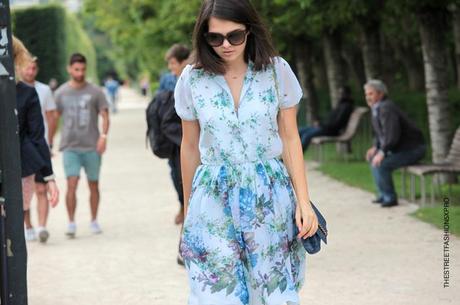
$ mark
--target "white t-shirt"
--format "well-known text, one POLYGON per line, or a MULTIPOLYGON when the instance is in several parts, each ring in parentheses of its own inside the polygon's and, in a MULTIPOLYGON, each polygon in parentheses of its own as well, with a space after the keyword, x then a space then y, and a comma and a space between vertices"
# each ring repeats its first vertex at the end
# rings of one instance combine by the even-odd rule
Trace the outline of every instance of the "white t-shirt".
POLYGON ((49 86, 38 81, 35 81, 34 86, 37 92, 39 99, 43 118, 45 130, 45 138, 47 141, 47 143, 49 143, 48 134, 48 126, 46 118, 46 112, 54 110, 56 110, 56 104, 54 99, 53 94, 49 86))

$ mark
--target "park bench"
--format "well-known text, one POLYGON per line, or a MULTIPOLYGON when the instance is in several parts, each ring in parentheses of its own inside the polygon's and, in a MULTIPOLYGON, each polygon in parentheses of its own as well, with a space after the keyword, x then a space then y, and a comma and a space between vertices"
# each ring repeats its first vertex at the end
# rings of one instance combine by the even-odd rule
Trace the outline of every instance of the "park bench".
MULTIPOLYGON (((460 126, 456 131, 448 154, 445 160, 436 164, 418 164, 409 166, 402 168, 402 195, 405 196, 406 182, 406 173, 410 174, 410 200, 415 203, 415 178, 416 176, 420 177, 421 189, 421 203, 424 207, 426 203, 426 185, 425 176, 437 174, 460 174, 460 126)), ((430 191, 432 206, 434 203, 434 180, 432 178, 430 191)), ((449 193, 451 185, 449 182, 449 193)))
POLYGON ((324 161, 324 154, 323 145, 327 143, 335 143, 346 149, 340 149, 346 154, 351 152, 351 141, 356 134, 361 121, 363 117, 368 111, 368 107, 357 107, 352 113, 345 129, 343 133, 337 136, 320 136, 312 138, 311 144, 313 144, 316 148, 316 160, 320 162, 324 161))

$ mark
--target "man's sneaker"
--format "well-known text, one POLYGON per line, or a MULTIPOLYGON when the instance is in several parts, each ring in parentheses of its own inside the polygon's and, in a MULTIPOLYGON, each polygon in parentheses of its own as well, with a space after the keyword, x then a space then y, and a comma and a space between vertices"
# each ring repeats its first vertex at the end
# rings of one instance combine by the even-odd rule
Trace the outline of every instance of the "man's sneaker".
POLYGON ((98 221, 92 221, 90 225, 91 232, 94 234, 98 234, 102 233, 102 231, 98 223, 96 222, 98 221))
POLYGON ((37 240, 37 238, 36 233, 34 228, 33 227, 31 228, 26 228, 25 233, 25 237, 26 241, 33 241, 37 240))
POLYGON ((42 227, 37 229, 38 233, 38 236, 40 243, 46 243, 49 237, 49 233, 46 228, 42 227))
POLYGON ((74 238, 76 234, 76 224, 73 222, 72 222, 68 224, 66 235, 70 238, 74 238))

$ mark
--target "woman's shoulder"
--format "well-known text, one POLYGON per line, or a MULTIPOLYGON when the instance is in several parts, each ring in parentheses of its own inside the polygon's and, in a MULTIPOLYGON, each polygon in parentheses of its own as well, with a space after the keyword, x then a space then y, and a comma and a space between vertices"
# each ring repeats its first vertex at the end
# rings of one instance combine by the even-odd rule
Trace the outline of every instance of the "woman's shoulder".
POLYGON ((276 56, 272 58, 272 62, 274 66, 277 70, 282 70, 290 67, 289 63, 282 57, 280 56, 276 56))
POLYGON ((24 100, 26 102, 34 101, 33 100, 33 98, 37 98, 38 100, 38 96, 35 88, 21 81, 20 81, 16 84, 17 98, 24 100))
POLYGON ((192 75, 196 74, 196 69, 194 64, 187 64, 184 68, 181 74, 178 79, 178 80, 183 81, 188 81, 192 75))
POLYGON ((192 64, 188 64, 183 70, 178 80, 179 82, 187 84, 196 84, 200 83, 200 80, 207 80, 213 77, 214 75, 207 72, 202 68, 196 66, 196 65, 192 64))
POLYGON ((30 93, 34 91, 35 89, 35 88, 27 84, 22 81, 18 81, 16 85, 16 89, 22 91, 22 92, 26 92, 30 93))

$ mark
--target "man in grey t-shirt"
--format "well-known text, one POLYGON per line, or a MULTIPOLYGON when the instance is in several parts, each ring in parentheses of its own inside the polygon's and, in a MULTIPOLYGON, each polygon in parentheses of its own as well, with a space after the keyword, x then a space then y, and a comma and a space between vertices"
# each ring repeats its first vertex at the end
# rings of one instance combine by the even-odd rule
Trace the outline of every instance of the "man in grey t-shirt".
POLYGON ((66 203, 69 219, 69 223, 66 235, 73 238, 76 233, 75 215, 76 205, 76 194, 81 168, 85 170, 90 190, 91 222, 91 231, 96 234, 101 233, 101 229, 97 221, 97 215, 99 204, 99 177, 101 162, 101 156, 105 152, 109 122, 108 103, 102 90, 98 87, 85 81, 86 65, 86 59, 82 54, 76 53, 71 56, 68 68, 68 72, 71 78, 68 82, 64 84, 56 91, 55 98, 59 115, 62 119, 60 149, 63 153, 64 168, 67 179, 67 186, 66 203), (102 132, 99 131, 98 122, 99 115, 102 119, 102 132))

